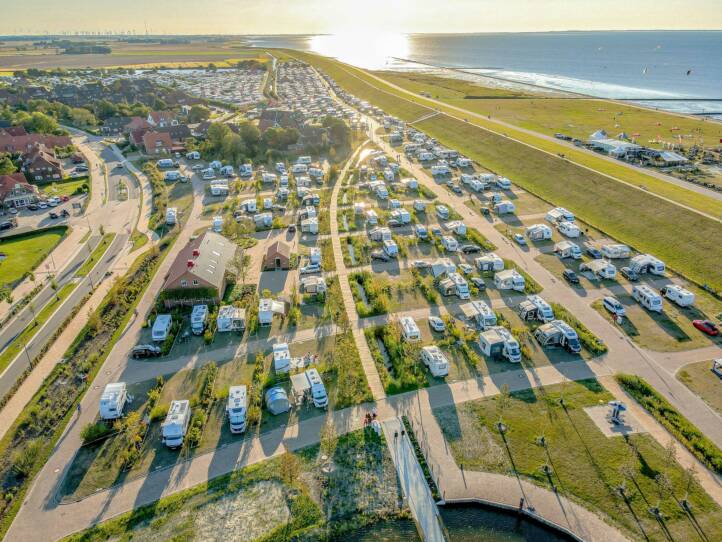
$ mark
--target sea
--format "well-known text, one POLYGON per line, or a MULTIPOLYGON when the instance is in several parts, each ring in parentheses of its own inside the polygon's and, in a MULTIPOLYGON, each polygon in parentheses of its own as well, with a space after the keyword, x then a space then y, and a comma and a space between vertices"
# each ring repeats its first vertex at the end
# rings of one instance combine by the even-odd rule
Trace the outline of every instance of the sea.
POLYGON ((530 85, 539 89, 576 93, 597 97, 637 101, 645 105, 682 113, 702 115, 722 119, 722 31, 571 31, 535 33, 304 35, 266 36, 248 36, 248 44, 263 47, 281 47, 324 54, 363 68, 377 70, 444 70, 459 77, 497 82, 501 85, 530 85))

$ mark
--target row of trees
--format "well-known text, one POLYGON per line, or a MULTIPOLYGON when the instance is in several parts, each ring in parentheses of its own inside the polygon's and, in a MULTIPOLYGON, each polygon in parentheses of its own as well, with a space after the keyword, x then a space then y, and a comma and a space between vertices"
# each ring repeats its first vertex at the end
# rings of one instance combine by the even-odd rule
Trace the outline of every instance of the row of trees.
POLYGON ((248 160, 263 160, 277 155, 299 140, 299 132, 292 128, 272 128, 261 134, 257 126, 245 121, 238 126, 237 131, 232 130, 227 124, 215 123, 209 127, 206 140, 199 145, 198 149, 206 160, 212 160, 216 159, 236 165, 240 164, 248 160))

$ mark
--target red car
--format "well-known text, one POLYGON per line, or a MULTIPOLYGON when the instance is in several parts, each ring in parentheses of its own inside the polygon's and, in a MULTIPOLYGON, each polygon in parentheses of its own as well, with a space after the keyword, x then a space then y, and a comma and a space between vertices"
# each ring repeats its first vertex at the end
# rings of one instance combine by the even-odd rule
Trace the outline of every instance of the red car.
POLYGON ((719 331, 713 322, 706 320, 693 320, 693 326, 704 333, 711 336, 715 336, 719 335, 719 331))
POLYGON ((65 195, 61 197, 61 199, 64 203, 65 202, 69 201, 69 196, 65 195))

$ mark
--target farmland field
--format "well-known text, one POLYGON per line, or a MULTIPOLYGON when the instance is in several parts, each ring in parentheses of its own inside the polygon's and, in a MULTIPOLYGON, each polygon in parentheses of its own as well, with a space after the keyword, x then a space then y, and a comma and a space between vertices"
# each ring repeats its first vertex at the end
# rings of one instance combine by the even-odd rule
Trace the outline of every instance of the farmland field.
MULTIPOLYGON (((550 202, 569 208, 583 221, 640 251, 653 253, 667 262, 669 266, 697 282, 710 284, 718 290, 722 289, 722 270, 718 264, 720 248, 715 240, 722 229, 717 221, 575 164, 449 115, 439 115, 418 123, 418 127, 448 146, 459 150, 480 163, 482 167, 504 174, 528 191, 550 202)), ((364 71, 348 68, 332 60, 305 54, 306 59, 323 69, 348 91, 381 107, 389 113, 408 121, 417 119, 429 113, 429 108, 401 97, 395 91, 378 89, 375 82, 369 83, 364 71)), ((695 200, 701 197, 718 215, 722 214, 722 203, 652 178, 666 190, 675 189, 695 200)))

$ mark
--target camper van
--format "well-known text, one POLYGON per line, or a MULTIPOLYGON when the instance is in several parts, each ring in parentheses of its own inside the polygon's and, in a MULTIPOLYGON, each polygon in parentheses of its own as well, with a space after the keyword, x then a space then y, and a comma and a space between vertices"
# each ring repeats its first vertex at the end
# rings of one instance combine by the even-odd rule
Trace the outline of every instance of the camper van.
POLYGON ((581 344, 575 330, 565 322, 561 320, 553 320, 540 326, 535 330, 534 335, 542 346, 561 346, 571 353, 577 353, 581 352, 581 344))
POLYGON ((568 237, 573 238, 579 237, 581 235, 581 231, 579 227, 575 223, 567 221, 560 221, 557 227, 559 232, 568 237))
POLYGON ((510 179, 500 176, 498 176, 495 181, 496 186, 500 189, 507 190, 511 188, 512 184, 510 180, 510 179))
POLYGON ((221 216, 215 216, 214 218, 213 216, 212 226, 212 230, 216 233, 221 233, 223 226, 223 217, 221 216))
POLYGON ((497 326, 493 326, 479 334, 479 347, 484 354, 490 357, 501 357, 513 363, 521 363, 521 350, 518 342, 505 327, 497 326))
POLYGON ((664 275, 665 269, 665 263, 650 254, 642 254, 632 258, 629 267, 638 274, 647 273, 658 275, 664 275))
POLYGON ((181 173, 177 170, 173 170, 169 171, 164 172, 164 179, 166 182, 170 182, 177 181, 181 178, 181 173))
POLYGON ((159 314, 155 320, 151 332, 152 340, 156 342, 162 342, 167 338, 172 326, 172 316, 169 314, 159 314))
POLYGON ((412 317, 408 316, 404 316, 400 318, 401 331, 403 339, 410 342, 421 340, 421 334, 419 329, 416 323, 412 317))
POLYGON ((229 420, 231 434, 237 434, 245 432, 246 428, 247 391, 246 385, 238 385, 229 387, 229 392, 226 410, 229 420))
POLYGON ((664 287, 660 289, 660 293, 665 297, 669 299, 679 306, 684 307, 693 306, 695 299, 695 295, 690 291, 678 285, 672 284, 664 287))
POLYGON ((202 177, 205 180, 210 180, 215 178, 215 170, 211 168, 208 168, 201 171, 202 177))
POLYGON ((632 290, 632 297, 641 305, 650 311, 661 312, 663 307, 663 302, 662 297, 647 285, 635 285, 632 290))
POLYGON ((173 400, 170 405, 167 416, 161 426, 162 430, 162 441, 169 449, 176 449, 182 446, 184 437, 185 437, 191 417, 190 401, 186 400, 173 400))
POLYGON ((449 363, 447 358, 437 345, 423 347, 421 354, 422 362, 427 366, 434 377, 444 377, 448 375, 448 369, 449 363))
POLYGON ((467 324, 471 324, 480 329, 484 330, 497 325, 497 319, 496 314, 488 304, 482 300, 474 300, 460 306, 459 309, 464 320, 467 324))
POLYGON ((167 225, 171 226, 176 224, 177 222, 177 209, 173 207, 169 207, 166 211, 166 225, 167 225))
POLYGON ((552 209, 546 214, 545 219, 552 224, 556 224, 562 221, 573 222, 575 219, 575 215, 566 209, 562 207, 557 207, 552 209))
POLYGON ((610 259, 616 259, 629 258, 631 254, 631 250, 627 245, 621 244, 606 244, 601 246, 601 252, 604 257, 610 259))
POLYGON ((554 313, 550 304, 539 295, 531 295, 526 298, 536 308, 537 314, 537 319, 543 322, 548 322, 554 319, 554 313))
POLYGON ((100 399, 99 414, 101 420, 112 420, 120 418, 123 414, 123 410, 128 399, 126 385, 123 381, 118 383, 110 383, 106 385, 100 399))
POLYGON ((200 160, 201 156, 199 151, 192 151, 187 153, 186 153, 185 157, 189 160, 200 160))
POLYGON ((305 374, 310 386, 311 396, 315 407, 320 408, 326 408, 328 405, 328 396, 325 387, 317 369, 312 368, 305 371, 305 374))
POLYGON ((158 168, 164 169, 165 168, 170 168, 174 166, 174 163, 172 159, 166 158, 167 159, 162 159, 158 160, 156 164, 158 168))
POLYGON ((205 330, 208 318, 209 310, 207 305, 203 304, 194 305, 191 314, 191 331, 196 335, 201 335, 205 330))
POLYGON ((514 290, 523 292, 525 288, 525 278, 515 269, 509 269, 507 270, 503 270, 495 273, 494 278, 495 287, 500 290, 514 290))

